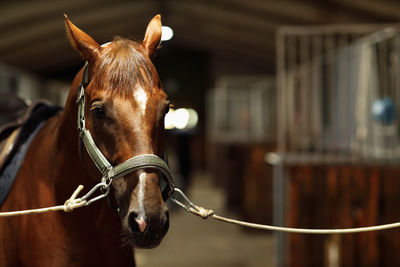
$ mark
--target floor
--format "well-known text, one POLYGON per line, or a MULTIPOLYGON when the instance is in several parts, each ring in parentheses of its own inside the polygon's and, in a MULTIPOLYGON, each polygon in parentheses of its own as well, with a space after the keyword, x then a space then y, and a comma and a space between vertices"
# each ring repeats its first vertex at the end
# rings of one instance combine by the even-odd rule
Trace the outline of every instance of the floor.
MULTIPOLYGON (((275 266, 274 241, 272 235, 261 232, 245 231, 239 227, 210 219, 204 220, 188 213, 180 209, 173 209, 170 216, 170 230, 159 247, 150 250, 138 249, 135 252, 136 262, 138 267, 153 267, 157 266, 170 267, 194 267, 201 266, 214 267, 234 266, 244 267, 275 266)), ((202 175, 196 175, 193 184, 188 192, 190 197, 193 202, 204 207, 215 210, 218 214, 232 217, 236 216, 224 210, 224 196, 222 191, 212 185, 209 177, 202 175)))

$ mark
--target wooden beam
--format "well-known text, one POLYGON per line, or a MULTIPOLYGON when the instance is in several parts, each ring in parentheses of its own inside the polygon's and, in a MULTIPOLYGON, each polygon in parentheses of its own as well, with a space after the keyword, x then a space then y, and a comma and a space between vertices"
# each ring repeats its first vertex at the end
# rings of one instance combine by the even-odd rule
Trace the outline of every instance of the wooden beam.
MULTIPOLYGON (((338 5, 338 1, 321 1, 305 0, 301 1, 291 0, 269 1, 257 0, 250 1, 232 0, 219 0, 217 1, 210 1, 209 4, 217 5, 226 9, 236 10, 248 16, 263 18, 268 18, 268 20, 272 20, 281 25, 288 25, 292 24, 299 25, 321 24, 334 23, 350 23, 371 22, 371 17, 375 13, 361 12, 353 9, 345 8, 341 5, 338 5)), ((338 0, 351 4, 353 1, 338 0)), ((357 2, 371 2, 367 1, 357 0, 357 2)), ((387 1, 379 1, 379 3, 384 2, 389 2, 387 1)))
MULTIPOLYGON (((0 54, 20 53, 20 50, 31 49, 28 47, 40 42, 45 42, 50 39, 57 38, 60 36, 65 36, 65 33, 62 14, 56 17, 52 17, 48 20, 40 21, 28 27, 20 28, 15 30, 11 33, 0 36, 0 54)), ((98 9, 87 10, 77 15, 72 16, 72 20, 83 29, 102 27, 112 24, 116 21, 124 21, 131 26, 135 25, 135 22, 131 20, 132 16, 142 16, 149 13, 152 7, 144 2, 139 4, 135 2, 131 3, 127 3, 122 5, 110 6, 106 5, 98 9)), ((138 24, 146 24, 142 22, 138 24)))
POLYGON ((232 59, 238 63, 236 64, 241 64, 241 62, 246 62, 246 64, 250 64, 256 67, 266 68, 267 66, 269 70, 275 69, 275 58, 268 53, 263 54, 252 50, 248 50, 238 49, 233 46, 227 46, 226 41, 222 40, 203 38, 199 38, 199 36, 183 35, 176 38, 180 44, 184 44, 188 47, 192 47, 199 50, 207 52, 212 57, 218 58, 219 57, 232 59), (268 66, 273 66, 271 68, 268 66))
POLYGON ((273 53, 275 49, 275 34, 270 32, 265 32, 264 34, 254 33, 250 30, 246 31, 244 29, 240 30, 229 25, 213 22, 206 18, 198 18, 190 20, 184 18, 174 17, 169 20, 171 25, 175 30, 175 36, 184 35, 190 35, 198 38, 199 39, 221 40, 225 43, 226 47, 235 47, 242 50, 254 50, 266 54, 273 53))
POLYGON ((262 18, 254 16, 250 16, 244 13, 243 10, 231 10, 229 6, 223 7, 212 4, 206 4, 202 1, 188 2, 190 1, 183 1, 181 2, 171 2, 169 9, 170 13, 169 17, 174 18, 178 17, 187 19, 187 23, 199 19, 211 21, 215 22, 215 24, 221 24, 226 25, 240 29, 244 29, 248 31, 258 32, 262 34, 274 32, 275 30, 280 24, 275 21, 270 19, 267 17, 262 18))
POLYGON ((342 5, 342 6, 352 8, 354 13, 363 12, 369 14, 369 21, 378 22, 376 21, 389 22, 400 22, 400 3, 397 1, 389 1, 367 0, 369 1, 357 0, 348 1, 342 0, 334 0, 334 3, 342 5))
POLYGON ((88 1, 71 0, 63 2, 51 0, 44 0, 42 1, 17 1, 9 2, 6 4, 3 3, 1 7, 0 26, 1 32, 6 31, 11 31, 17 26, 22 25, 27 28, 29 28, 29 22, 33 20, 42 19, 47 20, 49 16, 60 15, 68 10, 81 9, 79 10, 85 9, 87 10, 90 6, 94 7, 96 2, 103 2, 105 1, 86 0, 88 1))
POLYGON ((235 10, 250 17, 256 17, 274 21, 278 25, 295 23, 299 24, 311 24, 321 19, 327 12, 326 8, 321 7, 315 2, 311 3, 306 1, 292 1, 288 0, 272 1, 255 0, 251 1, 233 0, 220 0, 218 1, 210 1, 210 4, 218 5, 222 8, 229 10, 235 10))
MULTIPOLYGON (((260 58, 266 58, 274 53, 274 33, 269 33, 259 34, 244 30, 239 31, 230 24, 218 23, 218 20, 210 20, 203 18, 196 18, 195 23, 188 25, 189 17, 193 17, 191 13, 185 17, 173 17, 170 21, 175 30, 176 34, 182 33, 186 35, 195 33, 196 38, 210 40, 205 47, 211 51, 215 50, 212 45, 213 43, 222 50, 232 51, 256 60, 260 58), (199 30, 194 33, 193 28, 199 30)), ((39 25, 35 30, 30 29, 30 34, 24 31, 17 34, 23 39, 10 45, 10 43, 4 42, 0 47, 1 54, 3 55, 0 59, 12 64, 22 66, 26 61, 30 69, 45 69, 55 65, 57 66, 70 58, 75 58, 73 52, 65 52, 69 50, 64 33, 62 21, 57 17, 58 24, 56 20, 49 22, 48 30, 41 34, 39 25), (31 66, 35 62, 41 62, 40 66, 31 66), (65 51, 61 55, 58 51, 65 51), (57 23, 59 26, 52 26, 57 23), (44 59, 49 56, 49 60, 44 59)), ((130 6, 117 6, 112 9, 106 8, 97 10, 96 12, 82 13, 72 17, 73 21, 82 28, 93 36, 99 41, 100 36, 109 35, 111 40, 110 32, 115 33, 115 28, 119 29, 118 34, 131 30, 128 27, 133 27, 134 23, 126 23, 117 21, 128 21, 132 14, 130 6), (103 26, 105 21, 107 26, 103 26)), ((135 9, 140 13, 152 13, 152 6, 140 6, 134 5, 135 9)), ((144 32, 148 20, 140 19, 140 31, 144 32)), ((198 47, 199 42, 198 40, 194 43, 198 47)))
MULTIPOLYGON (((44 73, 48 69, 52 70, 55 69, 61 69, 63 65, 76 65, 81 60, 79 56, 69 44, 69 42, 64 32, 63 33, 48 39, 44 42, 35 42, 23 49, 10 51, 11 53, 3 54, 0 59, 5 62, 14 66, 28 69, 32 71, 44 73)), ((95 38, 99 43, 112 40, 116 29, 119 29, 116 34, 128 32, 132 29, 131 25, 122 20, 118 23, 109 23, 105 26, 101 27, 95 27, 87 31, 92 36, 104 36, 100 38, 95 38), (104 39, 105 35, 109 39, 104 39)))
POLYGON ((395 27, 400 28, 400 24, 386 24, 382 23, 368 24, 331 24, 308 26, 307 27, 301 26, 284 26, 278 29, 278 34, 282 34, 299 35, 297 36, 306 35, 313 35, 330 34, 328 35, 337 34, 356 34, 361 35, 370 34, 376 31, 382 30, 389 27, 395 27))

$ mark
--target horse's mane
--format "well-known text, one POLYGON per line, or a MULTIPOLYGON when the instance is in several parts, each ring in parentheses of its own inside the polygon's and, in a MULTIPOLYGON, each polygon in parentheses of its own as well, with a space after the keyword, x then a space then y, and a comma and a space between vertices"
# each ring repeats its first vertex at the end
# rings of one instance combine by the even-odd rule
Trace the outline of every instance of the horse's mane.
POLYGON ((126 97, 132 97, 134 89, 138 86, 152 90, 154 80, 152 66, 147 59, 143 56, 144 50, 140 44, 131 40, 119 37, 115 37, 113 42, 102 48, 105 51, 101 53, 100 60, 98 60, 94 66, 92 80, 97 88, 112 90, 110 93, 126 97))

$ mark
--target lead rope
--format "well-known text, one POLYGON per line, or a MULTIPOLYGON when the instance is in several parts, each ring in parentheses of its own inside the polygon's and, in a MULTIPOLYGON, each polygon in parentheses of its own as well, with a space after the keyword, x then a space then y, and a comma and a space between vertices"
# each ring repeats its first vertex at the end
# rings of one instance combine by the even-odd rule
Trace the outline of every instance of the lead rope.
MULTIPOLYGON (((396 228, 400 228, 400 222, 375 226, 354 228, 336 229, 315 229, 295 228, 266 225, 259 224, 241 221, 217 215, 213 210, 204 208, 193 203, 189 199, 180 189, 174 188, 173 192, 170 195, 170 200, 188 212, 204 219, 211 218, 224 222, 251 228, 263 230, 305 234, 345 234, 384 230, 396 228), (178 194, 186 203, 186 205, 180 201, 173 195, 178 194)), ((71 212, 75 209, 87 206, 94 202, 104 198, 108 195, 110 189, 108 185, 104 183, 99 183, 92 188, 87 194, 80 198, 77 198, 78 194, 82 191, 83 186, 79 185, 68 200, 62 205, 44 208, 18 211, 4 212, 0 212, 0 217, 6 217, 42 213, 54 211, 58 211, 71 212), (97 196, 90 198, 97 190, 104 191, 97 196)))
POLYGON ((291 233, 312 234, 342 234, 357 233, 373 231, 377 231, 396 228, 400 227, 400 222, 394 223, 375 226, 354 228, 334 229, 310 229, 298 228, 282 227, 269 225, 265 225, 247 222, 224 217, 216 214, 213 210, 204 208, 193 203, 189 199, 180 189, 174 187, 174 192, 170 195, 170 200, 182 208, 186 211, 197 216, 201 217, 202 219, 206 219, 210 217, 216 220, 228 223, 242 226, 250 228, 263 230, 285 232, 291 233), (186 204, 183 203, 173 196, 176 194, 178 195, 183 199, 186 204))
POLYGON ((99 200, 107 196, 109 192, 109 187, 104 183, 99 183, 93 187, 87 194, 80 198, 77 198, 78 194, 82 191, 83 187, 84 189, 83 185, 79 185, 68 200, 66 200, 64 204, 56 206, 43 208, 25 210, 17 211, 4 212, 0 212, 0 217, 6 217, 26 215, 34 214, 43 213, 54 211, 58 211, 71 212, 75 209, 90 205, 90 204, 99 200), (103 190, 105 191, 98 195, 90 198, 97 190, 103 190))

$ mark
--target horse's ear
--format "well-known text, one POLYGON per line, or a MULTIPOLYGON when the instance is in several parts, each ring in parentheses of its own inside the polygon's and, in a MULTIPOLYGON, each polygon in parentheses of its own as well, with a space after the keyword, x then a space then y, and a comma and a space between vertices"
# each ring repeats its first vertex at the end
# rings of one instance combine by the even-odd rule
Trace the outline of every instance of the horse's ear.
POLYGON ((79 52, 83 58, 83 59, 88 61, 92 60, 97 56, 99 48, 99 44, 91 37, 87 34, 74 25, 68 18, 66 14, 64 14, 65 18, 65 26, 67 34, 71 44, 75 50, 79 52))
POLYGON ((158 14, 151 20, 147 27, 144 39, 142 43, 143 46, 147 52, 149 56, 149 57, 153 57, 158 46, 161 40, 162 29, 161 20, 161 15, 158 14))

